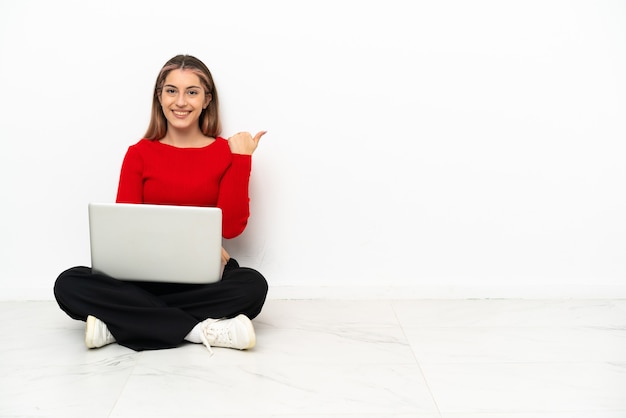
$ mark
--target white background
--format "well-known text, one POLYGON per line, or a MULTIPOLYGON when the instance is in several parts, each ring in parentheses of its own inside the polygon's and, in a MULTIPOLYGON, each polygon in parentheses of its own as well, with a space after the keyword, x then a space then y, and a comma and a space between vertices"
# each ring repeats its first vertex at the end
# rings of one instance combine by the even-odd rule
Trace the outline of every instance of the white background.
POLYGON ((252 216, 245 234, 224 244, 242 264, 259 269, 267 277, 274 295, 476 297, 626 296, 626 1, 185 1, 0 1, 0 188, 3 209, 0 219, 0 299, 51 298, 54 279, 64 268, 89 263, 86 205, 90 201, 114 201, 120 165, 127 147, 140 139, 148 124, 153 83, 161 66, 173 55, 187 52, 203 60, 212 71, 220 94, 225 137, 241 130, 269 130, 254 156, 251 188, 252 216))

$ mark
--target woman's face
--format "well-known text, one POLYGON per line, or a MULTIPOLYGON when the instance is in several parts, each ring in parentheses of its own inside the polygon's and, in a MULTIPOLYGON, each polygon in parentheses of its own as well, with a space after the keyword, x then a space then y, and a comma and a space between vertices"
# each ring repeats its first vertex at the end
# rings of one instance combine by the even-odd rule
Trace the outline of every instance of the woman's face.
POLYGON ((171 71, 167 76, 164 82, 161 93, 159 97, 163 112, 168 122, 168 129, 174 128, 183 130, 194 129, 198 129, 198 120, 202 111, 210 102, 211 96, 206 94, 199 77, 193 71, 177 69, 171 71))

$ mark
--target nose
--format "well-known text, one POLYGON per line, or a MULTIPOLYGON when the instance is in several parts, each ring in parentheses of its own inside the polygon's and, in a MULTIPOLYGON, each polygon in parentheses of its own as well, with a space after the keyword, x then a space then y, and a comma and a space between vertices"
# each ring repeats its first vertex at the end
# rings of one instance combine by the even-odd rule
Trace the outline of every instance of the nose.
POLYGON ((185 92, 179 92, 176 99, 176 105, 180 107, 184 107, 186 104, 186 97, 185 92))

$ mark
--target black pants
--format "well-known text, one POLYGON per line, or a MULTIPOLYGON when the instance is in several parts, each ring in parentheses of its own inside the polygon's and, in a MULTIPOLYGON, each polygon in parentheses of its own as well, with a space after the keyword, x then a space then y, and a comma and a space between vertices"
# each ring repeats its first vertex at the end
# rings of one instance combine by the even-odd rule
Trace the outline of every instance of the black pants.
POLYGON ((60 274, 54 286, 54 294, 61 309, 74 319, 85 321, 88 315, 92 315, 103 321, 118 343, 137 351, 175 347, 181 344, 186 336, 196 324, 208 318, 218 319, 234 317, 243 313, 251 319, 259 314, 265 301, 268 289, 266 279, 254 269, 240 267, 232 257, 225 267, 222 280, 217 283, 204 285, 122 281, 98 274, 93 274, 90 267, 74 267, 60 274))

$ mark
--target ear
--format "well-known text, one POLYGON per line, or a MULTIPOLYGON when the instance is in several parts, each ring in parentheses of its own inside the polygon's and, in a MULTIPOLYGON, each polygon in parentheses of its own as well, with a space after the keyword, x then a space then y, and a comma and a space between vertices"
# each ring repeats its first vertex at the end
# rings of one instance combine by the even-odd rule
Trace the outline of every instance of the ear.
POLYGON ((211 101, 212 99, 212 94, 208 93, 205 98, 205 103, 204 101, 203 109, 206 109, 211 101))

